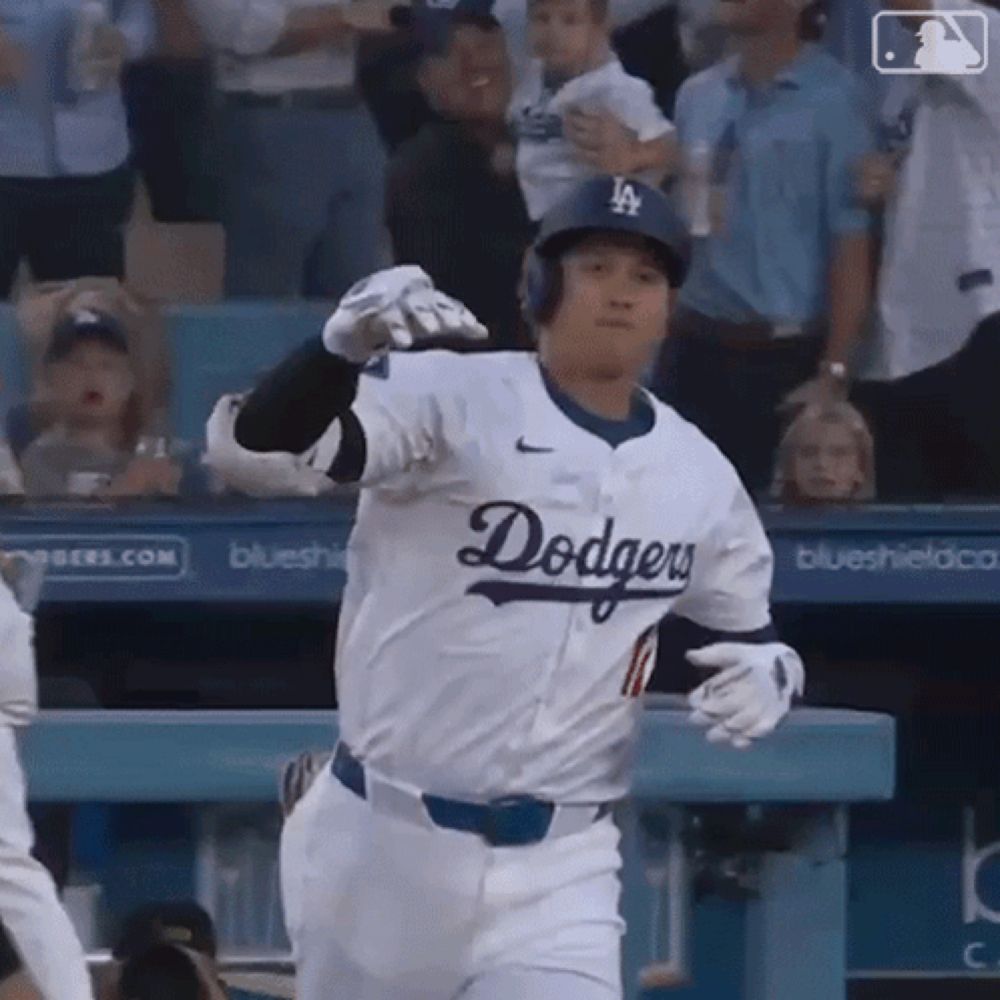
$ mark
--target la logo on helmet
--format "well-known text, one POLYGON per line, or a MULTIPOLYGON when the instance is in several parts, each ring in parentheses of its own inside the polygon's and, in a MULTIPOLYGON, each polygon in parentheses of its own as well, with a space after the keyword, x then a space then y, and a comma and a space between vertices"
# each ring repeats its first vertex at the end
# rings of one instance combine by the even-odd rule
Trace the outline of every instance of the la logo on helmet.
POLYGON ((610 210, 615 214, 636 217, 642 205, 642 198, 636 191, 634 186, 626 177, 616 176, 614 180, 614 187, 609 203, 610 210))

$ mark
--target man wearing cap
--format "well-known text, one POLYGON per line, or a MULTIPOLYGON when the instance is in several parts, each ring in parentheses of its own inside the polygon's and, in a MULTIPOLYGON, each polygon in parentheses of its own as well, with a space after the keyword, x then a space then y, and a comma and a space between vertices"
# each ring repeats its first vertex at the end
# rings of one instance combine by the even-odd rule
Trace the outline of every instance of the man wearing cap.
POLYGON ((33 831, 26 807, 26 788, 17 748, 17 731, 30 723, 37 711, 37 688, 32 611, 37 601, 40 579, 38 565, 8 558, 0 564, 0 916, 30 975, 45 1000, 92 1000, 91 982, 80 943, 57 896, 55 885, 48 871, 32 856, 33 831))
POLYGON ((491 12, 490 0, 462 0, 453 8, 413 8, 412 29, 421 49, 416 79, 436 116, 396 150, 389 166, 385 212, 396 261, 421 265, 438 288, 464 302, 490 331, 493 346, 507 349, 520 346, 522 326, 516 291, 524 249, 530 241, 531 228, 514 170, 514 151, 504 118, 510 94, 510 70, 503 32, 491 12))
POLYGON ((79 308, 63 315, 56 323, 43 358, 43 374, 47 396, 51 402, 51 424, 30 443, 20 457, 26 494, 39 497, 94 496, 105 498, 145 495, 176 495, 180 487, 181 469, 167 454, 146 454, 138 447, 147 417, 148 402, 141 391, 138 365, 124 328, 112 315, 95 309, 79 308))
POLYGON ((846 398, 854 351, 867 318, 871 297, 871 218, 858 193, 862 159, 873 148, 873 129, 862 91, 847 69, 804 37, 808 0, 717 0, 718 18, 729 34, 735 54, 685 81, 676 99, 675 122, 685 165, 685 207, 694 238, 692 268, 682 290, 654 386, 664 399, 707 434, 734 463, 752 493, 767 488, 783 419, 800 406, 846 398))
POLYGON ((654 664, 658 623, 669 612, 695 621, 705 644, 688 657, 710 677, 690 695, 694 722, 709 726, 708 739, 746 748, 776 728, 805 679, 800 658, 774 636, 769 607, 772 553, 753 506, 731 465, 706 438, 638 384, 666 329, 670 291, 684 271, 684 229, 660 192, 627 178, 602 176, 583 184, 546 216, 525 266, 523 300, 538 352, 390 351, 446 330, 481 339, 486 331, 462 305, 436 291, 418 267, 399 267, 372 275, 347 294, 319 337, 281 363, 245 402, 233 429, 239 446, 262 452, 307 453, 334 480, 362 486, 348 559, 335 662, 341 742, 290 818, 281 858, 286 919, 297 962, 297 1000, 511 1000, 620 1000, 619 834, 610 812, 627 793, 643 692, 654 664))
POLYGON ((389 5, 378 0, 319 3, 309 0, 190 0, 189 6, 215 55, 221 153, 222 215, 227 238, 226 291, 230 296, 337 298, 355 281, 385 261, 382 209, 385 156, 378 133, 356 87, 356 49, 361 35, 390 31, 389 5))

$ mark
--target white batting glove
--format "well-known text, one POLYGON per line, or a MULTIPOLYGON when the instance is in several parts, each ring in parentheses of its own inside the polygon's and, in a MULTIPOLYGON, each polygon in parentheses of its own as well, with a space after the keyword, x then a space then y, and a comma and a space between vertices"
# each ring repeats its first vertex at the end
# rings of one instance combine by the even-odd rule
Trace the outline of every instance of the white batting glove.
POLYGON ((418 340, 437 335, 457 335, 475 339, 487 339, 488 331, 463 304, 436 290, 427 274, 416 265, 402 265, 378 272, 360 281, 347 292, 324 327, 322 337, 326 350, 357 364, 363 364, 376 355, 393 348, 406 349, 418 340))
POLYGON ((771 733, 789 710, 793 695, 801 695, 804 689, 805 671, 800 657, 791 647, 779 642, 757 644, 720 642, 689 652, 686 657, 694 666, 719 672, 688 695, 691 722, 710 727, 706 738, 713 743, 729 741, 738 749, 750 747, 751 741, 771 733))

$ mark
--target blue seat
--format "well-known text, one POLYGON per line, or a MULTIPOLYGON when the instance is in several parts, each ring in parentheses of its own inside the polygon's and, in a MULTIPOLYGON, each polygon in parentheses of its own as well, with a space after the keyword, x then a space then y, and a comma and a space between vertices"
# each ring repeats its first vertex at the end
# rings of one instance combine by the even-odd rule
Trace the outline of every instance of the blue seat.
POLYGON ((277 303, 240 300, 207 306, 177 306, 168 311, 173 383, 171 422, 175 434, 182 440, 197 443, 203 442, 205 424, 215 402, 224 393, 249 389, 259 380, 260 376, 302 342, 319 335, 325 320, 332 310, 332 304, 320 302, 277 303))

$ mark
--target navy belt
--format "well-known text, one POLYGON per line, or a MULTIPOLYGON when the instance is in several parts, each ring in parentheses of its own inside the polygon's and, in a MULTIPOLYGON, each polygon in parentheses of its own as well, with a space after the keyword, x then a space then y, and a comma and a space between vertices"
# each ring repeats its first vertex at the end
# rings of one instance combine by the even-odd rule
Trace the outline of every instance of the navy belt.
MULTIPOLYGON (((439 827, 477 834, 493 847, 524 846, 542 841, 549 832, 556 809, 555 803, 528 796, 517 795, 494 799, 487 803, 475 803, 422 793, 420 797, 428 816, 439 827)), ((337 745, 331 764, 332 773, 342 784, 360 798, 367 799, 367 784, 364 766, 351 752, 343 742, 337 745)), ((612 810, 609 804, 596 810, 595 820, 608 814, 612 810)))

